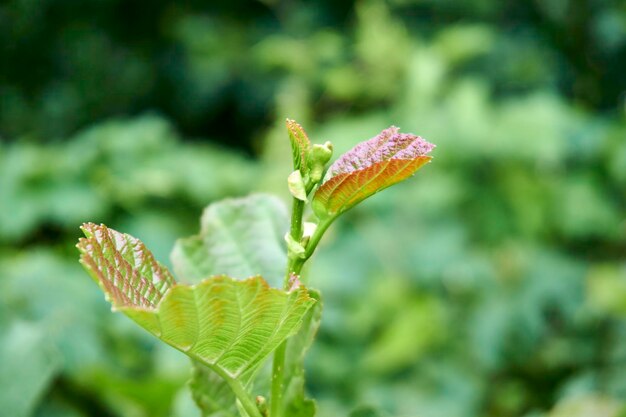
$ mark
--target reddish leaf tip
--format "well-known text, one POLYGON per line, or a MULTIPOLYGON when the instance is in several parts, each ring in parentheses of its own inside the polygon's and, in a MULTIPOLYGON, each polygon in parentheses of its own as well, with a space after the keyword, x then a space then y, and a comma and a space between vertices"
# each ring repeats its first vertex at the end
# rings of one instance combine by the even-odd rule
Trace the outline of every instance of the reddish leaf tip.
POLYGON ((85 223, 81 227, 86 237, 80 238, 77 247, 81 253, 81 263, 98 283, 115 308, 130 306, 154 307, 166 291, 175 284, 174 278, 167 269, 156 261, 151 253, 142 242, 132 236, 120 233, 103 225, 99 226, 93 223, 85 223))
POLYGON ((331 165, 322 184, 318 189, 313 200, 313 209, 319 218, 334 216, 349 209, 359 202, 383 189, 412 176, 417 170, 433 158, 428 155, 435 146, 419 136, 407 133, 400 133, 399 128, 391 126, 373 138, 359 144, 343 155, 331 165))
POLYGON ((350 173, 367 168, 377 163, 395 159, 403 159, 407 160, 414 159, 421 156, 425 156, 433 150, 435 145, 426 141, 422 137, 408 133, 400 133, 399 128, 395 126, 391 126, 372 138, 357 145, 334 162, 329 169, 325 181, 337 175, 350 173))

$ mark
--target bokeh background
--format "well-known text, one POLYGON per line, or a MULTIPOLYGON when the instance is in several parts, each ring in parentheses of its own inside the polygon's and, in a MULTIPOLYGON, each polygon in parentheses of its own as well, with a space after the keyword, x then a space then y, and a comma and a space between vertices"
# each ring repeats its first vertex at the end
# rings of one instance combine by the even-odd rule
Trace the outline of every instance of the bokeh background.
POLYGON ((83 221, 102 222, 142 238, 166 264, 175 238, 196 233, 202 208, 214 200, 261 190, 285 195, 285 176, 291 171, 284 117, 298 119, 315 142, 332 140, 338 154, 394 123, 435 143, 434 160, 413 179, 376 196, 344 216, 325 238, 309 272, 326 299, 322 329, 307 362, 308 390, 319 402, 321 417, 347 416, 354 407, 371 405, 394 417, 613 417, 622 415, 626 396, 626 3, 619 0, 401 0, 317 1, 7 0, 0 3, 0 414, 8 416, 193 417, 197 415, 185 386, 190 366, 183 355, 157 342, 122 315, 111 313, 99 290, 78 265, 75 245, 83 221))

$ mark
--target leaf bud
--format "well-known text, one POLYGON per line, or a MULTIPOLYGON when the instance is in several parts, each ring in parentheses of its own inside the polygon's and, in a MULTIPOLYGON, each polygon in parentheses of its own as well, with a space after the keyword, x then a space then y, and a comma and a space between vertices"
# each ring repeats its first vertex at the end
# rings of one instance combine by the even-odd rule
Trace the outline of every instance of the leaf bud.
POLYGON ((309 153, 311 149, 311 143, 306 133, 300 124, 291 119, 287 119, 286 124, 292 148, 294 169, 300 171, 303 176, 306 176, 309 165, 308 161, 309 159, 309 153))
POLYGON ((300 171, 295 169, 288 177, 287 181, 289 190, 293 197, 297 198, 298 200, 305 201, 307 200, 306 193, 306 189, 305 184, 300 171))
POLYGON ((319 182, 322 178, 326 165, 331 159, 333 150, 333 146, 331 142, 327 141, 323 145, 319 144, 313 144, 310 154, 310 174, 309 174, 311 183, 315 184, 319 182))
POLYGON ((256 404, 258 409, 262 416, 264 416, 264 417, 268 415, 268 407, 266 398, 264 396, 258 395, 255 399, 256 404))
POLYGON ((306 248, 311 237, 314 233, 317 227, 317 224, 310 222, 303 222, 303 236, 301 242, 300 242, 302 246, 306 248))
POLYGON ((302 284, 300 280, 300 276, 292 272, 289 276, 288 283, 288 292, 291 292, 300 288, 302 284))
POLYGON ((305 258, 305 249, 303 245, 292 237, 290 233, 287 233, 284 238, 287 244, 288 256, 290 258, 305 258))

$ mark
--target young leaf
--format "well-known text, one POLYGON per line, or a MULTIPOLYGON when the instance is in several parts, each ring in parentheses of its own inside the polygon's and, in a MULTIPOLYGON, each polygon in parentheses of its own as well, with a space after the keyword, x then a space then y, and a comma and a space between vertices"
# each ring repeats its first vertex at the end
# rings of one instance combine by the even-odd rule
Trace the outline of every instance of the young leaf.
POLYGON ((38 404, 54 383, 54 377, 62 369, 62 359, 52 343, 48 339, 46 335, 47 328, 41 325, 30 324, 20 321, 14 321, 9 328, 1 326, 0 351, 0 404, 2 415, 14 417, 24 417, 33 415, 38 404))
POLYGON ((246 278, 258 274, 277 286, 282 282, 285 264, 287 260, 283 237, 288 228, 289 221, 287 210, 281 200, 269 195, 261 194, 254 194, 247 197, 225 200, 209 205, 202 214, 200 234, 177 241, 171 256, 177 276, 187 282, 195 283, 209 276, 223 274, 237 278, 246 278))
POLYGON ((240 282, 226 276, 214 276, 192 286, 176 284, 168 270, 156 262, 151 254, 140 241, 130 236, 122 234, 103 225, 87 224, 82 226, 87 238, 82 238, 77 246, 81 252, 81 261, 87 270, 102 288, 115 309, 121 311, 157 337, 207 366, 224 378, 236 379, 255 370, 271 352, 288 337, 297 331, 306 312, 315 302, 304 287, 288 292, 271 288, 259 275, 240 282))
POLYGON ((86 237, 79 239, 78 248, 81 252, 81 261, 83 265, 104 291, 106 299, 111 302, 114 310, 126 307, 137 307, 152 308, 156 307, 166 292, 175 285, 175 281, 168 269, 155 260, 152 254, 139 239, 112 230, 103 225, 99 226, 92 223, 86 223, 81 227, 86 237))
POLYGON ((393 126, 384 130, 377 136, 358 145, 343 155, 331 165, 322 184, 315 193, 312 205, 316 214, 320 219, 333 218, 349 209, 361 201, 381 190, 410 177, 421 167, 430 161, 431 157, 426 155, 435 147, 418 136, 400 133, 397 127, 393 126))
POLYGON ((299 170, 304 177, 307 172, 308 162, 308 156, 311 145, 310 141, 305 131, 298 123, 291 119, 287 119, 286 124, 291 144, 293 155, 294 170, 299 170))

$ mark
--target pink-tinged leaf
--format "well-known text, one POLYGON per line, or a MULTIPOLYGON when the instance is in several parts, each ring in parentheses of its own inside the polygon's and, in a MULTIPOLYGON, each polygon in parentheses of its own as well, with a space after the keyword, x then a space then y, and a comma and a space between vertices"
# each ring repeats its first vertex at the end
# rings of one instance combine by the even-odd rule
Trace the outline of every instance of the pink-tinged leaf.
POLYGON ((311 147, 311 143, 306 133, 300 124, 291 119, 287 119, 286 123, 292 148, 294 169, 300 171, 302 175, 306 175, 308 155, 311 147))
POLYGON ((263 363, 264 359, 288 337, 297 332, 307 312, 316 301, 309 296, 308 290, 302 286, 289 292, 272 288, 259 276, 240 281, 223 275, 210 277, 195 285, 176 284, 168 270, 156 261, 153 256, 138 239, 105 227, 89 223, 82 226, 86 237, 79 240, 78 247, 81 253, 81 262, 98 283, 115 308, 125 314, 160 339, 212 369, 220 375, 235 378, 247 378, 263 363))
POLYGON ((326 175, 324 183, 318 189, 313 199, 313 209, 320 218, 333 217, 349 209, 361 201, 381 190, 410 177, 421 167, 432 159, 427 155, 435 146, 415 135, 399 133, 399 129, 392 126, 373 138, 358 145, 340 157, 329 169, 326 175))
POLYGON ((105 226, 87 223, 81 227, 86 237, 80 239, 77 246, 81 253, 81 262, 89 273, 104 291, 108 301, 112 303, 114 309, 133 306, 138 307, 155 307, 167 291, 175 285, 175 281, 168 269, 155 260, 152 254, 141 241, 129 235, 120 233, 105 226))

